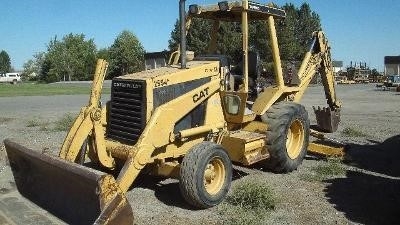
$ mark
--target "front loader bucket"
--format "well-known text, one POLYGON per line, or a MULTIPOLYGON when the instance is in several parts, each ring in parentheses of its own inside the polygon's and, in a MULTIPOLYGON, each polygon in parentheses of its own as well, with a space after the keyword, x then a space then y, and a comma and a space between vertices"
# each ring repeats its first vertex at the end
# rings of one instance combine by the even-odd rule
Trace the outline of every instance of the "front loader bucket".
POLYGON ((133 217, 131 208, 125 196, 119 188, 114 178, 110 175, 96 170, 63 160, 57 157, 39 153, 6 139, 4 142, 10 164, 18 191, 26 198, 43 208, 67 223, 72 224, 133 224, 133 217))
POLYGON ((324 108, 317 107, 313 107, 316 116, 317 124, 318 127, 321 131, 331 133, 335 132, 337 130, 339 122, 340 122, 340 108, 338 108, 334 110, 332 110, 328 107, 322 107, 324 108))

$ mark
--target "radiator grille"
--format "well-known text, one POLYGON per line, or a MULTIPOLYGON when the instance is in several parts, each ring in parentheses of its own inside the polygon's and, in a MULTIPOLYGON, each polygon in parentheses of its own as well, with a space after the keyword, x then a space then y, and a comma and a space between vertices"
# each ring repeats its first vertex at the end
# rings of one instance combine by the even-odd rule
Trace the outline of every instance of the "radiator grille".
POLYGON ((145 126, 146 116, 146 89, 145 82, 141 81, 121 80, 115 78, 112 82, 111 99, 110 108, 108 116, 107 131, 107 137, 120 142, 128 144, 135 144, 142 133, 145 126))

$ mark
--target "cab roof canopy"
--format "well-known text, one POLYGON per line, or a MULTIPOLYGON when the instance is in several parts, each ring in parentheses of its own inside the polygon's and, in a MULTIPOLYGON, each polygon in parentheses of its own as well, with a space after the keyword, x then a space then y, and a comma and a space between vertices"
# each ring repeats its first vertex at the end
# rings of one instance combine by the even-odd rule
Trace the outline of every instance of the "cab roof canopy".
MULTIPOLYGON (((192 17, 207 19, 224 21, 237 22, 241 21, 242 17, 242 13, 245 9, 244 1, 223 1, 218 3, 218 5, 208 5, 204 6, 196 5, 189 5, 189 16, 192 17)), ((286 17, 286 12, 282 9, 276 8, 272 6, 258 3, 250 1, 248 1, 248 7, 247 11, 249 20, 267 20, 269 16, 273 16, 273 17, 278 19, 286 17)))

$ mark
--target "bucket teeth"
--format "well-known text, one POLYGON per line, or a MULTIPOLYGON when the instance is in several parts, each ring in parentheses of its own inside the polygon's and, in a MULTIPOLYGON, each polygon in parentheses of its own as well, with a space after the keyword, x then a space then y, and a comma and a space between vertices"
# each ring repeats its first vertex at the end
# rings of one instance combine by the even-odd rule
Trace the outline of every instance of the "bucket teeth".
POLYGON ((314 112, 316 116, 317 124, 318 127, 321 131, 331 133, 336 131, 338 127, 338 125, 340 121, 340 108, 338 108, 334 110, 332 110, 328 107, 323 107, 321 108, 320 106, 316 107, 313 106, 314 112))

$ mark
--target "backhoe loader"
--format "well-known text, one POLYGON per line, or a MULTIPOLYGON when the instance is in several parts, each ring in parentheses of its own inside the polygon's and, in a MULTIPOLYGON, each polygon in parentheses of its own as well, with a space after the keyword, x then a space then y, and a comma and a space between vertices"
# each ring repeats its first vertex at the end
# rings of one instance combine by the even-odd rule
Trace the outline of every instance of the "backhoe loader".
POLYGON ((245 166, 258 163, 273 171, 285 173, 295 170, 301 164, 309 145, 310 125, 307 111, 299 102, 316 71, 321 74, 328 107, 315 109, 318 123, 321 129, 330 132, 336 131, 339 120, 341 104, 336 97, 329 45, 323 31, 312 33, 312 43, 298 71, 296 82, 288 84, 284 82, 275 26, 275 20, 285 19, 285 12, 278 8, 245 0, 229 2, 225 1, 206 6, 190 5, 189 12, 185 13, 185 0, 179 0, 181 34, 179 50, 171 54, 169 66, 117 77, 112 80, 111 100, 104 105, 100 103, 101 90, 108 63, 103 60, 98 61, 89 102, 80 112, 75 122, 68 133, 57 157, 39 153, 9 140, 4 141, 18 189, 23 195, 70 224, 133 224, 133 213, 125 195, 140 173, 178 178, 182 195, 190 205, 200 208, 207 208, 220 204, 229 190, 232 177, 232 163, 245 166), (256 20, 265 21, 268 30, 276 84, 259 88, 255 83, 260 75, 258 54, 249 50, 249 23, 256 20), (242 40, 242 61, 237 65, 231 65, 228 56, 217 54, 217 32, 221 22, 233 22, 241 24, 242 40), (189 57, 187 53, 186 35, 193 18, 214 20, 207 54, 189 57))

